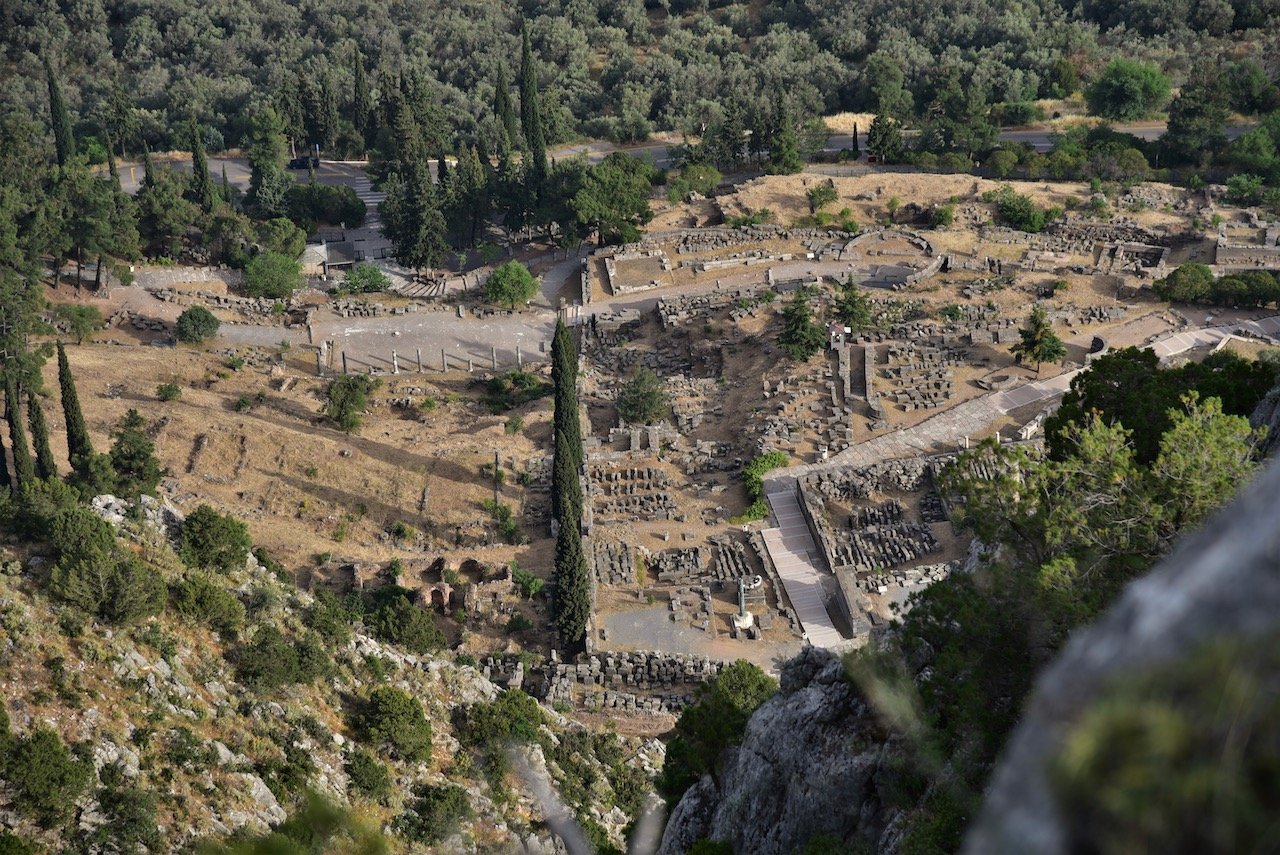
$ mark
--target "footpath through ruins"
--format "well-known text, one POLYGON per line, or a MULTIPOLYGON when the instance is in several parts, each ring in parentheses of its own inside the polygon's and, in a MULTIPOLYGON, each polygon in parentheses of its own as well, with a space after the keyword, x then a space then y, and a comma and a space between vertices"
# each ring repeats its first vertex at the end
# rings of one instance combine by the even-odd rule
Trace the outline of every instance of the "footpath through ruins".
MULTIPOLYGON (((981 436, 999 419, 1020 408, 1052 402, 1066 394, 1073 379, 1085 369, 1079 368, 1056 376, 967 401, 918 424, 857 444, 823 461, 773 470, 764 476, 764 494, 771 513, 772 526, 762 532, 764 542, 801 623, 806 642, 815 646, 844 650, 858 645, 857 631, 848 639, 837 628, 828 604, 834 601, 832 574, 825 569, 824 560, 799 502, 799 479, 821 473, 870 466, 883 461, 951 451, 967 447, 970 438, 981 436)), ((1233 338, 1245 337, 1272 341, 1280 336, 1280 314, 1255 320, 1173 331, 1146 343, 1161 360, 1198 348, 1218 348, 1233 338)))

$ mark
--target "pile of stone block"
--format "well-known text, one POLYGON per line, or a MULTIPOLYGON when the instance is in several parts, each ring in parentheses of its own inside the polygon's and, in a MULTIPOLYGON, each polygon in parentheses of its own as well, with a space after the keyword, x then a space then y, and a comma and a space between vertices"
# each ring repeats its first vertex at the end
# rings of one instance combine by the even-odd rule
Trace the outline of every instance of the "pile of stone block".
POLYGON ((601 585, 624 586, 633 586, 637 584, 637 577, 633 551, 627 544, 615 542, 603 542, 597 539, 593 546, 593 568, 597 580, 601 585))

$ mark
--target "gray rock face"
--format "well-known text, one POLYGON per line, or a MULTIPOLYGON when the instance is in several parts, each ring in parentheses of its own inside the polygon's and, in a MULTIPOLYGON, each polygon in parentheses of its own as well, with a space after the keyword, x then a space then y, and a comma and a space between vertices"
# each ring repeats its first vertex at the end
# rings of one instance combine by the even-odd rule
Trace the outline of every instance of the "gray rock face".
POLYGON ((717 783, 708 776, 688 791, 673 811, 663 836, 660 855, 680 855, 701 837, 732 843, 734 851, 764 854, 793 852, 817 834, 833 834, 843 840, 856 834, 869 841, 879 840, 889 822, 877 786, 877 770, 893 748, 866 702, 845 680, 840 660, 827 651, 809 648, 785 667, 781 692, 763 705, 751 719, 741 746, 724 757, 717 783))

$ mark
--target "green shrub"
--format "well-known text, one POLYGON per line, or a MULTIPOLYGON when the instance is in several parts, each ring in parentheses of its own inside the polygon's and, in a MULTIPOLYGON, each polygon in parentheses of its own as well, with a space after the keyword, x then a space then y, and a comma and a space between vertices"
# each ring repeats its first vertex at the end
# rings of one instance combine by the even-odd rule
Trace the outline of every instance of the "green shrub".
POLYGON ((273 626, 268 625, 260 627, 252 641, 239 649, 236 659, 237 675, 241 681, 255 688, 269 690, 290 684, 311 682, 327 673, 331 668, 331 660, 315 634, 310 634, 295 642, 288 640, 273 626))
POLYGON ((437 786, 419 783, 412 787, 412 797, 406 802, 406 810, 394 822, 394 827, 400 835, 413 842, 427 844, 436 843, 453 834, 461 821, 473 815, 465 790, 453 784, 437 786))
POLYGON ((485 399, 491 411, 497 414, 549 395, 553 389, 552 385, 533 373, 516 370, 506 372, 490 380, 486 388, 485 399))
POLYGON ((245 610, 243 605, 232 592, 221 586, 208 576, 192 573, 177 581, 170 589, 170 601, 176 611, 184 616, 200 620, 225 637, 233 637, 245 623, 245 610))
POLYGON ((399 645, 413 653, 424 654, 441 649, 445 643, 445 639, 429 612, 412 604, 405 596, 395 596, 366 618, 370 628, 379 639, 399 645))
POLYGON ((36 855, 37 851, 34 846, 23 839, 7 831, 0 831, 0 855, 36 855))
POLYGON ((527 599, 531 599, 538 595, 545 587, 545 580, 522 568, 512 561, 511 568, 512 581, 517 590, 527 599))
POLYGON ((341 601, 330 591, 323 588, 317 591, 314 601, 305 618, 305 624, 332 646, 343 646, 351 639, 351 624, 359 613, 341 601))
POLYGON ((198 344, 216 335, 220 326, 220 321, 210 312, 202 306, 193 306, 181 312, 176 323, 175 334, 179 341, 186 343, 198 344))
POLYGON ((73 756, 55 731, 40 725, 28 734, 13 740, 3 760, 3 776, 9 785, 14 806, 46 829, 64 822, 71 814, 78 799, 90 782, 93 766, 90 761, 73 756))
POLYGON ((164 402, 170 402, 178 399, 181 395, 181 389, 177 384, 171 383, 164 383, 157 386, 156 394, 158 399, 164 402))
POLYGON ((284 300, 292 296, 303 284, 301 268, 295 258, 271 251, 264 251, 253 258, 246 267, 244 277, 244 291, 247 296, 284 300))
POLYGON ((387 767, 373 755, 363 749, 357 748, 349 756, 346 763, 346 769, 350 783, 350 789, 357 794, 371 800, 382 801, 390 795, 392 780, 387 767))
POLYGON ((385 273, 378 268, 370 264, 358 264, 347 274, 340 287, 340 292, 351 293, 370 293, 386 291, 390 288, 391 282, 385 273))
POLYGON ((373 689, 359 713, 356 729, 361 739, 399 759, 411 762, 421 762, 429 759, 431 755, 432 730, 420 703, 407 693, 389 686, 381 686, 373 689))
POLYGON ((619 415, 625 423, 641 425, 653 424, 668 416, 670 412, 670 406, 664 382, 650 369, 641 366, 619 391, 616 403, 619 415))
POLYGON ((380 384, 380 380, 364 375, 345 375, 334 380, 329 384, 324 414, 337 424, 339 428, 349 434, 360 427, 360 416, 367 405, 367 398, 380 384))
POLYGON ((533 623, 529 618, 522 614, 517 612, 510 617, 505 627, 505 633, 512 634, 523 632, 533 628, 533 623))
POLYGON ((510 742, 531 742, 537 738, 538 728, 543 722, 543 715, 540 707, 534 699, 520 690, 510 689, 505 691, 493 702, 479 702, 470 706, 461 714, 458 729, 459 740, 466 746, 473 748, 499 750, 510 742))
POLYGON ((778 690, 777 683, 755 665, 739 660, 723 669, 715 679, 699 687, 696 703, 684 709, 676 725, 674 737, 669 746, 658 790, 673 805, 699 777, 713 768, 723 750, 740 741, 752 713, 778 690))
POLYGON ((497 267, 487 280, 485 287, 486 297, 489 302, 507 306, 513 310, 517 304, 530 302, 539 292, 538 281, 528 269, 520 261, 512 260, 497 267))
POLYGON ((244 567, 252 545, 246 524, 230 515, 221 514, 203 503, 184 520, 181 534, 180 557, 189 567, 213 569, 225 573, 244 567))

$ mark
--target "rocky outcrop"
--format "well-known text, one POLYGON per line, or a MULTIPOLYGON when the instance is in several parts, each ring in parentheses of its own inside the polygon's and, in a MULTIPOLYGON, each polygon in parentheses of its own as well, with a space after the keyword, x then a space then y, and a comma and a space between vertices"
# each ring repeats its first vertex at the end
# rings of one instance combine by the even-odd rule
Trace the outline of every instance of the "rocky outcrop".
POLYGON ((847 681, 841 661, 829 651, 808 648, 784 668, 781 692, 761 706, 751 719, 740 747, 725 754, 715 780, 708 776, 688 791, 673 810, 662 839, 660 855, 681 855, 700 838, 729 842, 735 851, 762 854, 795 852, 816 835, 832 835, 845 842, 858 838, 878 848, 894 813, 885 806, 879 789, 880 769, 896 748, 859 692, 847 681))

